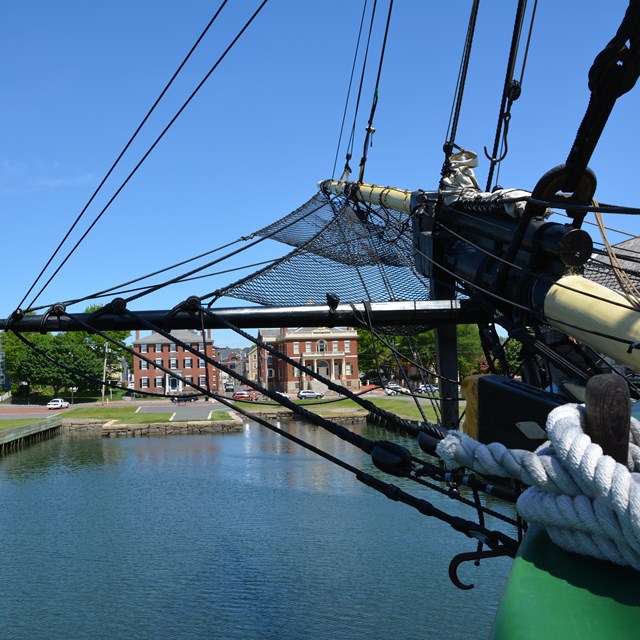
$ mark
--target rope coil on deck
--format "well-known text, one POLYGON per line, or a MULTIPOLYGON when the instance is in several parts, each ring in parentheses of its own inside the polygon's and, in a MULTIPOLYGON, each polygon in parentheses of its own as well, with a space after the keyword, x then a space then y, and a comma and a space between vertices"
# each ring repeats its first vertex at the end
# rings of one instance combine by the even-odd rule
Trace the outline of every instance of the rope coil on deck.
POLYGON ((468 467, 479 473, 515 478, 530 487, 518 498, 517 511, 527 522, 544 526, 552 540, 563 549, 635 568, 640 571, 640 422, 631 417, 628 467, 616 462, 584 433, 585 405, 567 404, 553 410, 548 416, 547 425, 548 442, 534 452, 511 450, 497 443, 484 445, 457 431, 452 431, 438 444, 437 453, 449 468, 468 467))

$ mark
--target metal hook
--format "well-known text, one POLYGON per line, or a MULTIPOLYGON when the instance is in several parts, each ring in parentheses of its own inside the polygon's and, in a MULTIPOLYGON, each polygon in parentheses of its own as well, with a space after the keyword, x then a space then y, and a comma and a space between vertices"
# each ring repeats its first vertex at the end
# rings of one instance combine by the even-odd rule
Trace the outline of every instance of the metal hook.
MULTIPOLYGON (((511 114, 510 111, 506 111, 503 117, 504 127, 502 132, 502 136, 503 152, 499 157, 495 158, 490 155, 488 151, 486 146, 484 146, 484 152, 487 159, 492 163, 496 164, 502 162, 506 157, 508 153, 508 134, 509 122, 511 118, 511 114)), ((510 110, 510 104, 509 107, 510 110)))
POLYGON ((469 590, 474 588, 474 584, 465 584, 460 581, 457 574, 458 567, 464 562, 472 561, 479 563, 480 559, 512 555, 508 548, 502 546, 497 549, 488 550, 484 551, 480 550, 458 554, 451 561, 449 567, 449 576, 452 583, 458 588, 462 590, 469 590))

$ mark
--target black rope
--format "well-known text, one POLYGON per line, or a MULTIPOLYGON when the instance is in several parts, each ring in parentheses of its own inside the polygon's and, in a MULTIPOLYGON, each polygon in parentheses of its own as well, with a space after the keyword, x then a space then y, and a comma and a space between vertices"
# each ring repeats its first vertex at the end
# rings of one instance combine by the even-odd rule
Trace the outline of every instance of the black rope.
POLYGON ((640 74, 640 0, 630 0, 626 13, 615 35, 601 52, 597 55, 589 72, 589 87, 591 94, 588 106, 565 164, 567 176, 561 190, 567 193, 572 193, 585 171, 592 154, 618 97, 629 91, 635 84, 640 74))
POLYGON ((63 238, 22 299, 18 306, 21 307, 42 276, 71 234, 101 189, 154 111, 172 84, 221 12, 228 0, 223 0, 223 2, 198 38, 169 81, 163 89, 149 110, 111 166, 63 238))
POLYGON ((30 306, 32 306, 63 267, 121 192, 172 126, 216 69, 253 21, 258 14, 262 9, 268 0, 264 0, 261 4, 249 19, 190 95, 177 112, 172 118, 132 170, 121 185, 115 192, 63 260, 39 291, 34 298, 30 306))
POLYGON ((369 49, 377 6, 377 0, 374 0, 372 12, 369 25, 369 29, 363 62, 360 77, 359 87, 349 140, 347 145, 347 149, 345 167, 343 174, 347 180, 351 170, 348 163, 352 156, 355 137, 355 133, 359 110, 360 102, 362 95, 367 64, 369 49))
POLYGON ((455 138, 457 133, 458 121, 460 116, 464 92, 468 70, 479 6, 479 0, 474 0, 472 5, 464 47, 460 65, 453 103, 443 149, 445 153, 445 164, 455 145, 455 138))
MULTIPOLYGON (((354 55, 349 82, 343 113, 333 167, 331 175, 334 178, 343 135, 346 118, 353 82, 356 64, 360 46, 368 0, 364 0, 362 13, 354 55)), ((347 180, 351 170, 348 164, 351 156, 347 149, 345 167, 343 174, 347 180)), ((360 87, 362 87, 362 78, 360 87)))
POLYGON ((514 80, 514 73, 526 7, 526 0, 519 0, 516 13, 506 74, 496 130, 493 149, 490 157, 485 146, 485 154, 490 161, 486 191, 490 191, 495 167, 506 157, 508 128, 511 116, 511 105, 520 97, 521 86, 519 82, 514 80), (503 143, 504 147, 503 154, 498 158, 498 153, 503 125, 504 129, 503 143))
POLYGON ((393 0, 390 0, 382 47, 377 74, 373 100, 369 118, 366 129, 366 134, 363 149, 363 153, 360 165, 358 183, 362 183, 364 179, 364 172, 367 159, 367 150, 371 140, 371 136, 376 131, 373 127, 373 122, 378 100, 378 94, 381 75, 385 52, 393 5, 393 0))

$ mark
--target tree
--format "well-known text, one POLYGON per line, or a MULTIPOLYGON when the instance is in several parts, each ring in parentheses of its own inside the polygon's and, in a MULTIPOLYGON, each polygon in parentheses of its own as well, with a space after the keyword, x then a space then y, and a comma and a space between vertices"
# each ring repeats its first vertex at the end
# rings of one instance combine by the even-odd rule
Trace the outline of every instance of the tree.
MULTIPOLYGON (((410 361, 416 362, 425 369, 435 371, 436 367, 436 347, 435 334, 433 330, 410 336, 401 335, 393 336, 384 336, 384 341, 377 338, 372 338, 372 333, 365 329, 358 329, 358 355, 359 369, 364 373, 380 369, 381 373, 389 377, 403 378, 398 362, 403 366, 411 369, 410 361), (399 355, 394 355, 394 348, 399 355)), ((457 357, 459 374, 461 378, 472 373, 478 372, 483 354, 477 327, 476 325, 457 325, 458 344, 457 357)))
MULTIPOLYGON (((111 343, 104 337, 86 332, 51 333, 47 334, 30 334, 26 336, 36 349, 26 344, 14 334, 5 332, 1 336, 5 358, 6 369, 10 376, 14 392, 21 382, 26 382, 31 386, 43 386, 52 387, 56 396, 62 388, 68 389, 72 387, 92 391, 100 389, 105 361, 105 345, 110 345, 106 354, 109 358, 108 365, 116 362, 119 355, 126 352, 111 343), (63 364, 59 366, 55 362, 63 364)), ((104 332, 116 340, 123 342, 131 335, 129 331, 104 332)), ((87 309, 89 313, 99 308, 94 306, 87 309)))
POLYGON ((31 386, 51 386, 56 396, 62 388, 76 387, 89 390, 99 389, 102 372, 101 362, 90 348, 71 334, 62 333, 52 334, 32 334, 27 339, 35 346, 32 348, 12 333, 3 333, 2 340, 7 370, 16 388, 22 382, 27 382, 31 386), (62 363, 72 371, 54 363, 62 363), (90 377, 95 377, 97 382, 92 381, 90 377))

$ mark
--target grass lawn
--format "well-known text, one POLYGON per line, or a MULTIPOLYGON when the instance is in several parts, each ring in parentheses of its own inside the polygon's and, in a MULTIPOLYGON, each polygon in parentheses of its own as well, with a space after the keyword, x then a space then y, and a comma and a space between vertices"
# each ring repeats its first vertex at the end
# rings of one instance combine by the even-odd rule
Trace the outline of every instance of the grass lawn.
POLYGON ((40 420, 34 419, 30 419, 27 418, 23 419, 4 419, 0 420, 0 431, 4 431, 19 427, 39 421, 40 420))
MULTIPOLYGON (((363 414, 367 411, 351 399, 344 399, 333 401, 327 398, 320 400, 293 401, 320 415, 327 417, 338 414, 347 416, 363 414)), ((423 420, 414 402, 407 399, 393 396, 385 397, 367 397, 371 402, 382 409, 394 413, 403 418, 417 420, 423 420)), ((267 411, 272 408, 277 411, 283 409, 277 403, 259 404, 245 402, 238 404, 249 411, 262 412, 267 411)), ((421 400, 421 406, 427 419, 435 422, 437 417, 430 401, 421 400)))
MULTIPOLYGON (((108 420, 115 420, 120 423, 129 424, 138 424, 152 422, 169 422, 174 412, 150 413, 136 413, 136 407, 88 407, 86 408, 78 408, 66 411, 63 417, 73 419, 80 418, 108 420)), ((226 411, 213 411, 211 418, 213 420, 229 420, 231 415, 226 411)))

